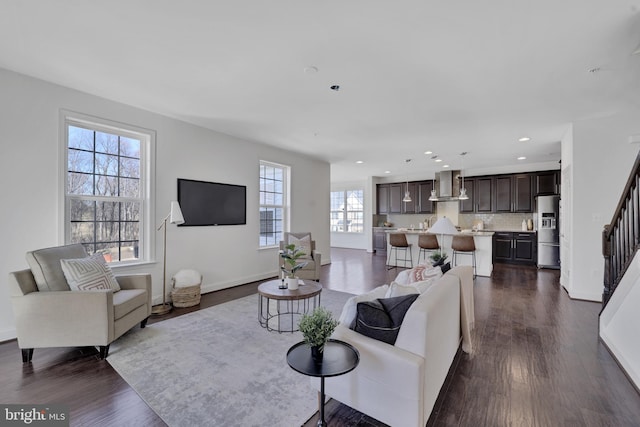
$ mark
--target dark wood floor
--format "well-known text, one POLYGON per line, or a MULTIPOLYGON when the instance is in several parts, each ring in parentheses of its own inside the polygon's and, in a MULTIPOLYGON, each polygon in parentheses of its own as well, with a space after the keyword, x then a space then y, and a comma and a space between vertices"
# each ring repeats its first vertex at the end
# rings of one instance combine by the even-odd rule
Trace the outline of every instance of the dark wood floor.
MULTIPOLYGON (((476 328, 473 333, 475 352, 471 355, 461 354, 440 396, 428 425, 441 426, 640 426, 640 397, 598 339, 598 303, 570 300, 558 284, 558 272, 525 267, 496 265, 493 278, 477 278, 475 288, 476 328)), ((32 365, 22 365, 20 353, 15 340, 0 344, 0 403, 58 403, 70 406, 72 425, 95 426, 165 426, 157 416, 107 363, 98 359, 96 350, 92 348, 64 349, 35 349, 32 365)), ((382 257, 355 250, 332 249, 332 265, 323 267, 321 282, 328 288, 354 293, 360 293, 392 280, 397 270, 387 271, 382 257)), ((177 309, 165 317, 151 319, 152 323, 255 293, 258 282, 227 290, 206 294, 199 308, 177 309)), ((372 419, 332 400, 327 409, 327 419, 331 426, 383 425, 372 419)), ((313 418, 306 425, 315 425, 313 418)))

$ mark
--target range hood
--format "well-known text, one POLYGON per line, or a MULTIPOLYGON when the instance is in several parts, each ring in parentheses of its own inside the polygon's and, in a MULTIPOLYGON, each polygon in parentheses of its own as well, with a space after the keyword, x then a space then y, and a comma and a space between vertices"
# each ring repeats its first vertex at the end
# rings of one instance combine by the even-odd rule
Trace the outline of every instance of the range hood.
POLYGON ((435 187, 437 191, 438 202, 459 201, 458 197, 460 193, 460 180, 461 174, 459 170, 455 171, 443 171, 436 174, 436 183, 435 187))

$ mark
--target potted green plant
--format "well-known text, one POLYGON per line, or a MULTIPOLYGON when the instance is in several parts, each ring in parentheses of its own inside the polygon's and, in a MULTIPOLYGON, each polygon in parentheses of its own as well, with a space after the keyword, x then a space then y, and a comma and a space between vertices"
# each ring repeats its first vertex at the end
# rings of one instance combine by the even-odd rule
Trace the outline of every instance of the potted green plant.
POLYGON ((324 307, 318 306, 314 311, 309 314, 303 314, 298 324, 299 329, 302 333, 306 344, 310 346, 313 360, 318 364, 322 361, 325 344, 338 325, 338 321, 334 319, 332 313, 324 307))
POLYGON ((438 266, 443 265, 448 256, 445 252, 441 251, 434 251, 430 256, 431 261, 432 259, 432 265, 434 266, 438 266))
POLYGON ((285 245, 285 249, 280 252, 280 257, 284 259, 284 262, 281 266, 281 270, 286 277, 287 289, 294 290, 298 288, 298 281, 295 276, 295 272, 307 265, 308 261, 300 262, 297 260, 307 254, 293 244, 285 245))

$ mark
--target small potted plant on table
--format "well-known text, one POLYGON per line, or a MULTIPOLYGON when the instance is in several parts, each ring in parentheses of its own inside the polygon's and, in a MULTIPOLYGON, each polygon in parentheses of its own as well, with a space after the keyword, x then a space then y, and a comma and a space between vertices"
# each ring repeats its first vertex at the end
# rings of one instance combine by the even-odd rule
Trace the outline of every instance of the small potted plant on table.
POLYGON ((430 256, 431 261, 432 259, 432 264, 434 267, 443 265, 448 256, 445 252, 441 251, 434 251, 430 256))
POLYGON ((302 333, 306 344, 310 346, 313 360, 317 363, 321 363, 323 358, 324 350, 324 346, 335 329, 339 322, 334 319, 332 313, 324 307, 318 306, 311 314, 303 314, 298 324, 299 329, 302 333))
POLYGON ((295 276, 295 272, 307 265, 309 262, 298 262, 298 259, 306 255, 306 253, 299 249, 293 243, 285 246, 284 250, 280 252, 280 257, 284 259, 284 262, 281 266, 281 270, 286 277, 285 281, 288 289, 293 290, 298 289, 298 280, 295 276))

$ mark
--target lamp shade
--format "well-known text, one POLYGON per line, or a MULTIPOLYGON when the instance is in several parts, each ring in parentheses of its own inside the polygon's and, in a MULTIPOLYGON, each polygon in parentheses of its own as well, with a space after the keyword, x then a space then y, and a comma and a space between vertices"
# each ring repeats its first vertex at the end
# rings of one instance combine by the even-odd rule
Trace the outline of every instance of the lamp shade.
POLYGON ((436 221, 436 222, 429 230, 430 233, 439 234, 457 234, 458 231, 451 221, 446 217, 442 217, 436 221))
POLYGON ((171 206, 169 218, 169 223, 179 225, 185 223, 184 219, 179 203, 176 201, 172 201, 171 206))

